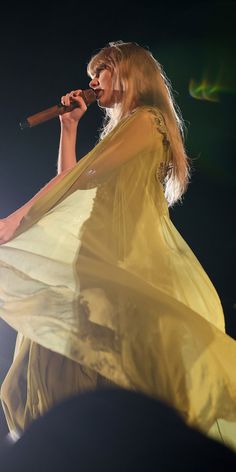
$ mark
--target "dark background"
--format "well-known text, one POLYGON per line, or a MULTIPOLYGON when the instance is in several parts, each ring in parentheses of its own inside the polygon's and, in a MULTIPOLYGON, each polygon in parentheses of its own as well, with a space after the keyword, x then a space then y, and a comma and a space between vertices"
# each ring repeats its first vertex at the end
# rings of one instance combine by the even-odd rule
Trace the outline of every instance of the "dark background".
MULTIPOLYGON (((234 227, 235 207, 235 99, 236 89, 235 48, 236 44, 235 33, 236 7, 235 2, 178 2, 175 7, 171 2, 157 2, 153 5, 122 2, 106 4, 102 2, 81 4, 77 2, 68 1, 63 4, 51 2, 8 4, 1 13, 0 44, 1 75, 0 98, 0 218, 5 217, 28 200, 55 175, 59 140, 59 120, 55 119, 28 130, 20 131, 19 123, 22 119, 57 103, 65 92, 78 88, 87 88, 89 80, 86 73, 86 66, 91 56, 112 40, 135 41, 149 49, 162 65, 173 86, 174 96, 181 110, 187 127, 186 146, 187 152, 193 159, 193 168, 191 182, 182 204, 177 204, 170 210, 172 221, 193 250, 214 284, 222 301, 225 314, 227 333, 236 339, 235 312, 235 231, 234 227), (217 101, 210 101, 209 90, 205 88, 205 96, 191 96, 189 89, 191 79, 217 88, 217 101)), ((98 140, 98 131, 103 114, 94 103, 80 122, 78 145, 78 159, 86 154, 98 140)), ((0 381, 4 377, 11 363, 16 332, 0 320, 0 381)), ((0 418, 0 433, 5 435, 6 427, 4 418, 0 418)))

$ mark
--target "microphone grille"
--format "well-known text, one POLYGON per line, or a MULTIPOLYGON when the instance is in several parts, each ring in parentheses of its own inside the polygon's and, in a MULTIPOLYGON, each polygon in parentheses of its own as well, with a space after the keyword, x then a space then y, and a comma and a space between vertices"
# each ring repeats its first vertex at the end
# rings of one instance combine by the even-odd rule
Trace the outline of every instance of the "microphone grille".
POLYGON ((81 94, 87 106, 88 106, 95 101, 96 101, 96 95, 94 91, 92 90, 94 89, 85 89, 81 94))

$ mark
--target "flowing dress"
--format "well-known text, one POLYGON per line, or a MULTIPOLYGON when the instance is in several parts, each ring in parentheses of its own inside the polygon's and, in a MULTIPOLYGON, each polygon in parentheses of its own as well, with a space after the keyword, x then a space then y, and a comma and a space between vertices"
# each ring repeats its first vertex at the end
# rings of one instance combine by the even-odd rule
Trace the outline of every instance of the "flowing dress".
POLYGON ((188 424, 225 441, 233 447, 236 443, 235 425, 236 417, 236 341, 225 333, 224 316, 220 299, 211 281, 198 260, 171 221, 163 185, 170 158, 170 143, 163 116, 158 108, 142 106, 123 119, 115 128, 72 168, 64 178, 37 200, 21 223, 13 238, 0 247, 0 315, 18 334, 13 362, 1 388, 1 399, 9 427, 13 431, 20 431, 62 397, 87 388, 97 388, 99 377, 121 387, 139 391, 160 399, 177 409, 188 424), (87 185, 81 185, 80 177, 87 174, 87 185))

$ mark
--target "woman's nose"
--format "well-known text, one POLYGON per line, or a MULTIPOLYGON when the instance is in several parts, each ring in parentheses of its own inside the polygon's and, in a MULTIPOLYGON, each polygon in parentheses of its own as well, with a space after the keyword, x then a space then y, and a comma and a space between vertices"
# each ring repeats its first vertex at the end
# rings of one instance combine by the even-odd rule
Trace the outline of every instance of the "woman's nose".
POLYGON ((92 79, 89 83, 89 87, 94 88, 96 88, 98 86, 99 82, 98 80, 94 78, 95 79, 92 79))

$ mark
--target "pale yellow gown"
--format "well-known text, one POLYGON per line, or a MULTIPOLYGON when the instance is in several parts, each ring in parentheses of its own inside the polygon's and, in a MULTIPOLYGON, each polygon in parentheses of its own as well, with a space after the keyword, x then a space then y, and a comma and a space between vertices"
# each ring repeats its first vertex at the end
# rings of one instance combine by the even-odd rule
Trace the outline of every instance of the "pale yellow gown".
POLYGON ((122 121, 57 184, 36 202, 22 222, 13 239, 0 247, 0 316, 19 333, 13 363, 2 385, 1 397, 9 428, 19 432, 59 400, 74 393, 99 386, 99 380, 144 393, 163 400, 178 410, 187 423, 225 442, 236 448, 236 341, 225 333, 222 305, 214 287, 200 263, 170 220, 168 207, 164 194, 163 181, 170 157, 170 146, 164 120, 159 110, 144 106, 138 108, 122 121), (85 173, 89 177, 87 185, 81 186, 79 176, 85 173))

